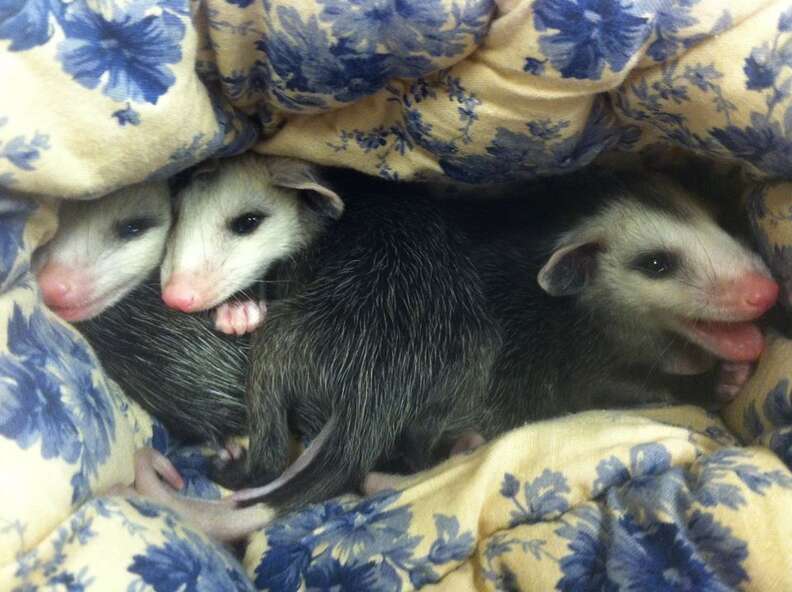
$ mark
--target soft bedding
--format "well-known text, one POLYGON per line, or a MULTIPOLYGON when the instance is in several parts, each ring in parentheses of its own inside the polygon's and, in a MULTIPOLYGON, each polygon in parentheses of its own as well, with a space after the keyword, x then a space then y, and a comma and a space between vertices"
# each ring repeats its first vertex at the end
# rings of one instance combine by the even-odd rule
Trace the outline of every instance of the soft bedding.
POLYGON ((223 493, 207 480, 202 451, 183 448, 107 379, 80 335, 42 306, 31 270, 31 253, 53 233, 56 221, 49 197, 90 198, 143 179, 170 175, 210 156, 227 156, 247 149, 355 168, 393 179, 444 177, 467 183, 561 173, 587 164, 604 152, 636 150, 659 143, 747 165, 757 180, 743 198, 759 244, 789 297, 792 279, 792 99, 792 4, 768 0, 305 0, 211 0, 189 3, 182 0, 0 1, 0 562, 0 588, 11 590, 270 590, 323 589, 405 590, 414 588, 536 590, 792 590, 792 453, 791 342, 773 334, 756 373, 738 399, 718 417, 691 406, 580 414, 524 427, 372 498, 332 500, 279 520, 246 542, 241 563, 166 510, 142 499, 109 495, 113 484, 131 482, 133 451, 148 444, 168 453, 189 481, 188 494, 215 498, 223 493))

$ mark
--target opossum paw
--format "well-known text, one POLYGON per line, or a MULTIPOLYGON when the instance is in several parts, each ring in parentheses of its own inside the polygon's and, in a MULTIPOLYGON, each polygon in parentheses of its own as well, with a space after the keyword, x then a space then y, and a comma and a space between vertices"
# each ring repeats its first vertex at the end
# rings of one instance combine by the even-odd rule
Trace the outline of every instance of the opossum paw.
POLYGON ((718 377, 716 387, 716 395, 719 401, 723 403, 728 403, 735 399, 738 394, 753 372, 754 365, 746 362, 723 362, 718 371, 718 377))
POLYGON ((265 301, 255 302, 251 300, 238 301, 226 302, 218 306, 215 311, 215 329, 226 334, 239 336, 253 331, 263 323, 266 316, 267 309, 265 301))
POLYGON ((240 460, 245 454, 245 449, 238 443, 232 440, 227 440, 221 449, 217 450, 216 457, 218 462, 227 463, 240 460))
POLYGON ((461 454, 471 453, 481 446, 486 443, 485 438, 477 432, 470 431, 464 433, 457 438, 450 451, 450 456, 452 457, 461 454))
POLYGON ((103 493, 108 496, 114 496, 129 497, 139 495, 139 493, 133 486, 125 485, 119 483, 112 486, 103 493))
POLYGON ((216 455, 212 458, 209 474, 209 478, 216 483, 225 488, 231 490, 237 490, 249 485, 249 476, 247 466, 247 451, 241 447, 235 448, 229 445, 219 450, 216 455))
POLYGON ((361 487, 362 493, 366 496, 370 496, 385 490, 393 490, 398 489, 400 485, 407 477, 403 475, 373 471, 366 476, 361 487))
POLYGON ((185 484, 183 478, 171 462, 162 454, 152 448, 144 448, 137 451, 135 455, 135 488, 141 495, 151 495, 161 490, 161 479, 176 491, 183 489, 185 484))

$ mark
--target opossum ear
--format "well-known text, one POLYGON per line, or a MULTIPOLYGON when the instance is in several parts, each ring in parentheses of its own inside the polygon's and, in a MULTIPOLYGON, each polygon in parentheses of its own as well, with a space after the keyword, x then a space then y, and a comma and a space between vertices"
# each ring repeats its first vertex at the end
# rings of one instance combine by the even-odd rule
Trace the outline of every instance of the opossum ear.
POLYGON ((277 186, 299 190, 304 193, 304 197, 309 207, 333 219, 337 219, 342 215, 344 208, 343 200, 327 183, 322 180, 316 167, 311 164, 301 160, 288 158, 270 157, 267 161, 267 167, 270 173, 273 184, 277 186))
POLYGON ((538 283, 543 290, 552 296, 565 296, 577 294, 583 289, 593 274, 596 266, 596 256, 600 249, 596 243, 587 242, 563 246, 556 250, 538 274, 538 283))

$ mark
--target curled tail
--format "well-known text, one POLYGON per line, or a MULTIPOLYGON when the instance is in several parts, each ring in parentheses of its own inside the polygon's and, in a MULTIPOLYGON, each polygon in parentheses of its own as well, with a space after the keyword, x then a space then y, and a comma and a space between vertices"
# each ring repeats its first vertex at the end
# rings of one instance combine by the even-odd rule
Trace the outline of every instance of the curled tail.
POLYGON ((279 513, 291 511, 307 505, 323 501, 359 488, 363 480, 387 446, 386 440, 389 436, 386 431, 356 424, 347 424, 334 414, 317 436, 293 464, 288 467, 280 477, 265 486, 237 491, 232 497, 239 507, 246 507, 260 502, 273 507, 279 513), (360 434, 361 427, 368 433, 360 434))

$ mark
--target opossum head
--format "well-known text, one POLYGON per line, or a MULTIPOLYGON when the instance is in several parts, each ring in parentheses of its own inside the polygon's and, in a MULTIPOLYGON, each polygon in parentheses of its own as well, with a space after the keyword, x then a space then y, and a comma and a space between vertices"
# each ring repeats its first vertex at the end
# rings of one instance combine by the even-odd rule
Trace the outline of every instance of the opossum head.
MULTIPOLYGON (((652 342, 661 350, 669 335, 692 347, 688 351, 733 361, 751 361, 757 359, 763 348, 762 333, 753 322, 774 305, 778 294, 778 286, 759 256, 721 229, 709 213, 668 178, 654 176, 621 185, 619 190, 608 196, 600 210, 593 216, 582 221, 561 237, 554 252, 539 273, 538 282, 551 296, 576 295, 580 304, 599 316, 622 341, 625 350, 634 350, 637 356, 649 353, 652 342)), ((657 360, 672 372, 676 364, 687 365, 683 360, 665 364, 657 360)))
POLYGON ((266 157, 251 153, 221 161, 215 167, 197 171, 193 179, 178 195, 178 218, 168 243, 161 270, 163 299, 168 306, 186 312, 205 310, 215 306, 261 279, 272 265, 293 255, 306 245, 321 225, 320 220, 339 217, 343 210, 343 203, 336 193, 321 183, 310 164, 292 159, 266 157))
POLYGON ((142 282, 160 264, 172 219, 170 194, 166 182, 149 182, 128 187, 99 199, 87 201, 66 201, 61 204, 59 212, 59 227, 53 239, 37 257, 37 275, 44 302, 65 320, 80 321, 91 318, 117 302, 142 282))

